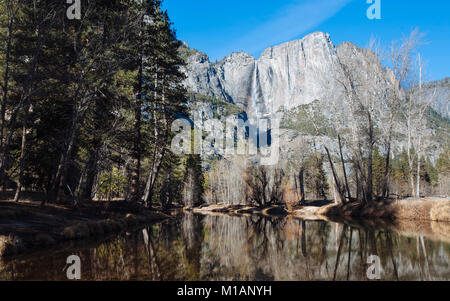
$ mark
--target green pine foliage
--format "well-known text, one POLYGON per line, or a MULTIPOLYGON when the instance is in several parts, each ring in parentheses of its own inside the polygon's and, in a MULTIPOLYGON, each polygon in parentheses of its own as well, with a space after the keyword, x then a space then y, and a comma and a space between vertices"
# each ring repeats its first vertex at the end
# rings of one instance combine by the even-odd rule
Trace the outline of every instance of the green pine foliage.
POLYGON ((385 175, 385 171, 386 161, 384 157, 381 154, 378 148, 375 148, 373 155, 373 163, 372 161, 373 169, 373 189, 375 196, 382 196, 383 192, 383 180, 385 175))
POLYGON ((313 195, 316 199, 320 199, 327 195, 329 188, 328 181, 324 167, 324 158, 322 154, 318 152, 313 152, 306 161, 305 166, 305 176, 304 174, 305 181, 305 185, 308 192, 313 195))
MULTIPOLYGON (((67 20, 66 15, 67 3, 59 0, 35 0, 31 6, 29 1, 8 1, 0 2, 0 88, 0 184, 4 189, 12 182, 26 190, 47 193, 47 201, 68 199, 68 187, 79 199, 114 198, 151 202, 176 202, 182 200, 181 190, 171 192, 164 188, 170 184, 182 185, 188 163, 170 152, 172 135, 170 128, 173 120, 187 112, 187 93, 182 83, 185 77, 182 71, 185 61, 179 50, 181 46, 167 12, 162 10, 160 0, 112 0, 82 1, 82 20, 67 20), (169 177, 171 173, 178 176, 169 177)), ((196 169, 194 174, 202 183, 201 170, 196 169)))

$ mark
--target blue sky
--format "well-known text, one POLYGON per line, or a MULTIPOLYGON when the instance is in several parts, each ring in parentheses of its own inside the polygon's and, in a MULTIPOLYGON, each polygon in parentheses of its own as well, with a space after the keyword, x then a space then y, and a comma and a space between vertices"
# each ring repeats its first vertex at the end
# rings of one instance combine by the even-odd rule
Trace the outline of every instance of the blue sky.
POLYGON ((420 52, 427 66, 427 80, 438 80, 450 75, 450 0, 381 0, 381 20, 368 20, 366 12, 370 5, 366 0, 188 0, 164 0, 164 8, 167 9, 177 31, 178 38, 188 43, 191 47, 207 53, 211 60, 220 60, 231 52, 244 51, 256 57, 266 48, 289 40, 298 39, 313 31, 321 31, 329 33, 333 42, 337 45, 345 41, 350 41, 361 47, 367 47, 372 36, 379 39, 381 44, 390 45, 391 41, 400 39, 416 27, 425 34, 425 44, 421 46, 420 52))

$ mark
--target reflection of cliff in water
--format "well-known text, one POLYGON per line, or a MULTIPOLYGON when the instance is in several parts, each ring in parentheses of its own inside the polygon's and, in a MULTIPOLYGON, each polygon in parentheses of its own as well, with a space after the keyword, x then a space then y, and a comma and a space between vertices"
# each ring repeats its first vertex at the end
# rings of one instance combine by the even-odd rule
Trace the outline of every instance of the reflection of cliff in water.
POLYGON ((208 244, 208 251, 202 261, 208 263, 202 267, 205 272, 216 271, 208 275, 213 279, 218 280, 336 280, 367 280, 367 260, 370 255, 379 255, 381 260, 383 280, 450 280, 450 269, 449 265, 450 245, 442 243, 426 241, 422 238, 415 239, 402 237, 397 234, 384 231, 354 228, 340 224, 331 224, 324 222, 308 222, 292 219, 271 220, 255 217, 248 218, 228 217, 205 217, 205 225, 208 230, 208 235, 205 240, 208 244))
POLYGON ((214 216, 203 217, 187 214, 181 218, 132 233, 122 235, 100 244, 94 243, 81 246, 67 246, 57 251, 45 252, 0 262, 0 279, 53 280, 66 280, 66 274, 62 272, 67 256, 74 254, 79 255, 82 261, 82 280, 334 280, 366 280, 367 258, 371 255, 379 255, 382 267, 382 280, 450 280, 450 244, 421 237, 406 237, 394 232, 320 221, 304 221, 287 218, 270 219, 256 216, 248 217, 214 216))

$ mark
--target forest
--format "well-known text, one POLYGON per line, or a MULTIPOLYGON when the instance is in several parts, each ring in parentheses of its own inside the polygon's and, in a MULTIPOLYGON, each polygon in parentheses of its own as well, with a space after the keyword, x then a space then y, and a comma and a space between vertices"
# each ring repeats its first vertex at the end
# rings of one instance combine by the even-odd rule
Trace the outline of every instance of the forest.
POLYGON ((193 176, 198 168, 199 158, 173 155, 168 149, 171 137, 170 126, 175 118, 186 113, 186 91, 182 84, 185 75, 179 70, 184 63, 179 52, 180 44, 167 13, 161 9, 161 1, 82 1, 82 13, 80 19, 69 20, 66 16, 67 4, 63 1, 1 1, 1 58, 0 177, 3 191, 14 190, 14 201, 20 201, 22 190, 42 193, 42 204, 60 200, 124 199, 150 207, 155 200, 164 204, 181 199, 182 191, 170 188, 189 181, 187 177, 193 176))

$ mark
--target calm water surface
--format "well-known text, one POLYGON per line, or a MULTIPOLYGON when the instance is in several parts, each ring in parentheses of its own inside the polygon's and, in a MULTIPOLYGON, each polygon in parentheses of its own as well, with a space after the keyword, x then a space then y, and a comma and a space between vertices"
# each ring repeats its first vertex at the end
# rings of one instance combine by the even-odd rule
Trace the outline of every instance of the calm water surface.
POLYGON ((67 280, 64 270, 67 257, 74 254, 80 256, 82 280, 290 280, 367 280, 367 257, 377 255, 381 258, 382 280, 450 280, 450 243, 429 240, 422 237, 407 237, 382 229, 355 228, 343 224, 282 218, 210 216, 185 215, 177 219, 134 232, 121 235, 102 242, 85 243, 75 246, 68 245, 62 249, 38 253, 0 262, 0 280, 67 280))

